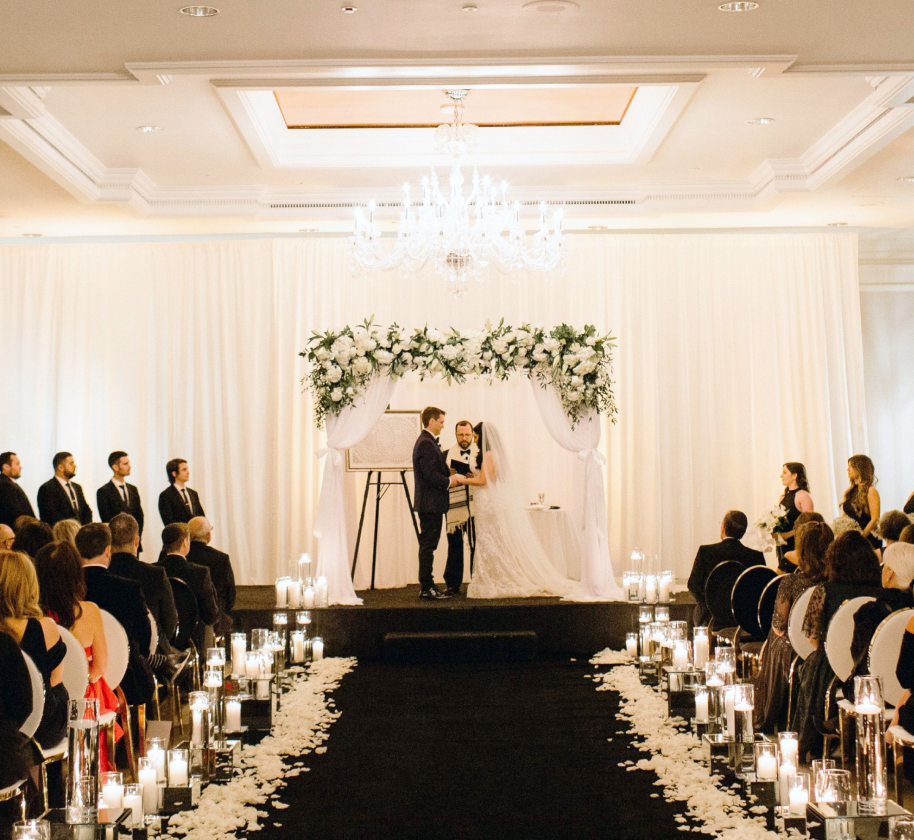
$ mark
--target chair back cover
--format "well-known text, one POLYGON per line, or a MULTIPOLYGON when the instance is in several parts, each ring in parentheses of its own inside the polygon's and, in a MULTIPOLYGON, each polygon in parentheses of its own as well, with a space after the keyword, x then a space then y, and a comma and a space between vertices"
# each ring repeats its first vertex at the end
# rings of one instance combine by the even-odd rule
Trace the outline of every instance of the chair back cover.
POLYGON ((20 732, 28 738, 32 738, 40 725, 44 708, 44 686, 41 674, 30 656, 23 651, 21 651, 30 675, 32 691, 32 712, 20 728, 20 732))
POLYGON ((914 614, 914 608, 897 611, 886 617, 877 628, 869 647, 868 666, 870 674, 881 678, 884 698, 887 704, 896 707, 903 691, 896 673, 905 627, 914 614))
POLYGON ((758 618, 760 598, 765 588, 771 580, 777 576, 777 572, 766 566, 759 565, 746 568, 734 583, 731 596, 731 608, 736 621, 740 628, 751 636, 753 640, 763 640, 766 634, 761 628, 758 618))
POLYGON ((760 629, 763 635, 767 638, 771 628, 778 588, 785 575, 775 575, 765 586, 759 599, 757 615, 760 629))
POLYGON ((105 610, 101 610, 108 651, 108 666, 104 676, 109 686, 113 690, 120 685, 126 672, 129 660, 129 644, 127 634, 123 627, 114 616, 105 610))
POLYGON ((716 629, 735 626, 736 622, 732 609, 731 597, 734 585, 736 581, 746 568, 743 564, 733 561, 726 561, 716 565, 709 574, 705 586, 705 599, 706 605, 713 618, 716 629))
POLYGON ((80 699, 84 697, 88 685, 89 675, 88 661, 83 646, 70 631, 63 627, 57 626, 66 647, 66 653, 63 663, 63 682, 71 699, 80 699))
POLYGON ((148 612, 151 631, 151 639, 150 643, 149 656, 151 656, 155 653, 157 649, 159 633, 158 632, 157 622, 151 612, 147 611, 148 612))
POLYGON ((178 618, 178 627, 172 644, 180 650, 187 650, 190 646, 194 630, 198 622, 199 612, 196 598, 189 586, 182 580, 178 578, 169 578, 172 587, 178 618))
POLYGON ((815 587, 809 587, 795 601, 791 609, 788 621, 788 638, 796 654, 804 661, 815 649, 802 630, 803 622, 815 587))
POLYGON ((841 682, 847 681, 853 671, 854 665, 851 649, 854 630, 854 616, 857 610, 864 604, 875 600, 872 596, 859 596, 850 599, 842 604, 835 613, 828 626, 825 638, 825 648, 828 661, 834 673, 841 682))

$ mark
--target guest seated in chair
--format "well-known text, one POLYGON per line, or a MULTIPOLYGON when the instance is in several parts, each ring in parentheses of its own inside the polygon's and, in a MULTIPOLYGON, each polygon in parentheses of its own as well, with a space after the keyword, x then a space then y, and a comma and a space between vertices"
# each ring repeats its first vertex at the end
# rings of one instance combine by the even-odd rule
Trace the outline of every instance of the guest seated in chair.
POLYGON ((706 604, 705 584, 708 576, 715 566, 726 561, 735 561, 746 567, 765 564, 764 555, 759 551, 746 547, 740 541, 748 528, 748 519, 742 511, 728 511, 723 519, 720 530, 721 542, 699 547, 688 582, 688 588, 697 601, 693 615, 693 624, 698 625, 707 625, 711 616, 706 604))
POLYGON ((860 596, 877 596, 881 590, 881 570, 878 557, 867 539, 858 531, 846 531, 834 539, 826 555, 827 581, 817 586, 813 592, 803 624, 803 631, 815 649, 798 668, 799 688, 791 728, 798 733, 801 761, 810 752, 818 754, 822 746, 822 736, 831 730, 831 722, 824 719, 825 699, 834 675, 828 662, 823 643, 831 619, 844 601, 860 596))
MULTIPOLYGON (((100 608, 86 598, 86 588, 81 558, 74 545, 63 541, 49 544, 41 550, 35 560, 40 592, 40 600, 43 612, 75 636, 85 651, 90 679, 84 698, 98 700, 99 714, 118 710, 118 700, 103 676, 108 667, 108 650, 100 608)), ((114 771, 113 758, 108 756, 106 739, 100 738, 99 744, 100 772, 114 771)), ((123 732, 115 725, 115 739, 121 738, 123 732)))
POLYGON ((879 524, 879 532, 885 542, 886 547, 900 540, 901 532, 907 527, 912 524, 908 516, 897 510, 889 511, 882 515, 879 524))
POLYGON ((755 683, 755 728, 759 731, 769 733, 786 728, 787 695, 790 665, 795 653, 787 636, 789 616, 795 600, 807 589, 824 581, 826 576, 826 553, 834 538, 830 527, 823 522, 810 519, 817 514, 804 513, 797 519, 795 561, 798 565, 797 571, 782 578, 778 587, 771 627, 755 683))
POLYGON ((59 542, 65 541, 71 543, 75 547, 75 535, 82 526, 76 519, 63 519, 55 524, 52 531, 54 541, 59 542))
POLYGON ((10 526, 0 523, 0 550, 8 551, 11 550, 15 539, 15 533, 10 526))
POLYGON ((42 522, 35 521, 24 524, 22 528, 16 532, 16 536, 11 550, 23 553, 33 559, 41 548, 53 541, 53 535, 51 527, 42 522))
POLYGON ((202 647, 205 627, 214 625, 219 619, 219 607, 217 597, 208 568, 189 562, 187 556, 190 550, 190 541, 188 525, 184 523, 174 523, 165 527, 162 532, 162 539, 164 556, 156 563, 166 570, 169 578, 177 578, 185 582, 190 588, 197 600, 199 623, 191 635, 199 651, 202 647))
POLYGON ((108 568, 111 560, 111 530, 105 523, 91 523, 80 529, 76 536, 76 545, 83 561, 83 569, 86 586, 86 598, 113 615, 125 630, 129 644, 129 661, 121 686, 129 704, 143 704, 151 700, 154 690, 154 682, 147 658, 152 636, 147 605, 139 584, 111 573, 108 568))
POLYGON ((217 597, 220 614, 214 626, 214 631, 218 636, 230 633, 233 625, 230 614, 236 599, 236 591, 234 575, 229 555, 211 546, 210 544, 213 527, 209 520, 202 516, 192 518, 188 524, 190 539, 190 548, 187 558, 190 562, 208 568, 217 597))

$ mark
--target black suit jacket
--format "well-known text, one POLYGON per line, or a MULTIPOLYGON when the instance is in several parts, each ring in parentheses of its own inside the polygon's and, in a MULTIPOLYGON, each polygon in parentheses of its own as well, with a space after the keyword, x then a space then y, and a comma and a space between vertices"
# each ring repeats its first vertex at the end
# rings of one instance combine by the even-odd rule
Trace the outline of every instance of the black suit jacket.
POLYGON ((174 554, 166 554, 157 561, 156 565, 164 568, 169 578, 179 578, 187 584, 196 597, 200 621, 207 625, 214 625, 219 617, 219 608, 216 594, 208 568, 191 562, 182 555, 174 554))
POLYGON ((445 459, 433 435, 425 429, 415 443, 413 453, 414 484, 415 488, 414 509, 419 513, 435 513, 446 514, 449 507, 450 472, 445 459))
POLYGON ((37 498, 40 519, 52 527, 59 521, 66 519, 76 519, 84 525, 92 521, 92 511, 87 503, 81 486, 75 482, 69 481, 75 492, 79 509, 78 515, 74 509, 70 498, 55 476, 39 487, 37 498))
POLYGON ((697 601, 695 616, 696 623, 706 624, 711 617, 705 602, 705 585, 708 576, 715 566, 726 561, 735 561, 746 567, 765 564, 764 553, 744 546, 737 538, 727 538, 718 543, 700 546, 698 550, 688 582, 688 588, 697 601))
POLYGON ((196 491, 188 487, 186 489, 191 503, 192 513, 187 507, 181 494, 173 484, 160 494, 158 504, 161 519, 165 526, 178 522, 186 523, 196 516, 206 516, 196 491))
POLYGON ((138 521, 140 536, 142 536, 144 524, 144 514, 140 496, 135 485, 127 484, 129 505, 125 504, 120 491, 113 481, 110 481, 97 490, 96 496, 100 521, 106 523, 118 514, 125 512, 130 514, 138 521))
POLYGON ((164 650, 171 651, 167 643, 174 637, 177 628, 178 618, 172 589, 164 569, 158 566, 142 562, 134 554, 118 552, 112 554, 109 569, 111 574, 133 581, 139 584, 149 610, 157 624, 160 642, 164 650))
POLYGON ((15 521, 19 516, 26 515, 34 517, 34 510, 27 496, 15 480, 8 476, 0 474, 0 523, 5 524, 12 528, 15 521))
POLYGON ((146 601, 139 583, 113 574, 110 570, 99 566, 84 567, 84 575, 87 592, 87 599, 113 615, 125 629, 129 641, 135 648, 135 652, 145 657, 149 655, 149 649, 151 641, 151 629, 146 601))
POLYGON ((223 634, 231 631, 232 621, 229 614, 234 606, 236 598, 236 591, 234 575, 229 555, 205 543, 192 540, 190 544, 190 551, 187 558, 190 562, 208 568, 216 594, 220 613, 220 617, 214 628, 217 634, 223 634))

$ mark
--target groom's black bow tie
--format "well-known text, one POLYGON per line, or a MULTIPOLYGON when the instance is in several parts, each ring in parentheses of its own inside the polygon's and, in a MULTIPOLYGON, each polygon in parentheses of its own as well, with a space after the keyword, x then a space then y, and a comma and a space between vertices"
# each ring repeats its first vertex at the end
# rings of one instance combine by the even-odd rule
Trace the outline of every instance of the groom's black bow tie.
POLYGON ((468 448, 466 449, 460 449, 460 454, 463 455, 469 455, 471 451, 472 450, 468 448))

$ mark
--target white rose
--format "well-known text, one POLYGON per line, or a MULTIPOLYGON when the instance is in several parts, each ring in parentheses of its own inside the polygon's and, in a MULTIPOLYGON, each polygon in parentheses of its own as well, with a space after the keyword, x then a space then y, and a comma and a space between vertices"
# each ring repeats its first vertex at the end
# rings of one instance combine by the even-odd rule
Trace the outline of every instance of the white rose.
POLYGON ((343 392, 340 388, 336 388, 331 391, 331 398, 334 402, 338 402, 342 400, 343 392))
POLYGON ((394 358, 393 354, 385 350, 378 350, 375 354, 375 358, 378 363, 385 366, 390 365, 394 358))
POLYGON ((506 351, 508 347, 508 343, 503 339, 495 339, 492 343, 493 350, 499 355, 503 355, 506 351))
POLYGON ((550 353, 555 353, 561 348, 561 343, 557 339, 551 338, 547 338, 544 342, 544 346, 546 351, 550 353))
POLYGON ((331 356, 330 352, 326 348, 322 347, 317 350, 316 355, 317 359, 321 361, 328 360, 331 356))
POLYGON ((460 348, 454 345, 445 345, 440 351, 440 356, 449 361, 452 361, 458 358, 460 354, 460 348))
POLYGON ((440 342, 442 339, 442 335, 439 330, 433 328, 427 331, 427 335, 428 339, 434 342, 440 342))
POLYGON ((596 344, 596 338, 593 336, 588 336, 585 343, 589 346, 592 347, 596 344))
POLYGON ((406 352, 402 354, 402 360, 407 363, 411 362, 413 358, 412 354, 410 352, 406 352))
POLYGON ((370 361, 365 356, 361 356, 356 358, 352 366, 356 374, 360 375, 364 375, 370 372, 372 368, 370 361))
POLYGON ((326 376, 327 380, 332 383, 339 382, 342 377, 342 369, 336 365, 332 365, 327 369, 326 376))
POLYGON ((396 355, 401 353, 404 349, 402 343, 396 342, 391 349, 391 352, 396 355))

